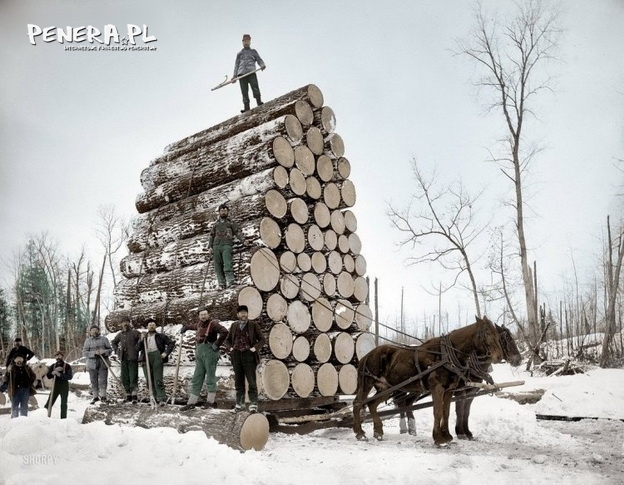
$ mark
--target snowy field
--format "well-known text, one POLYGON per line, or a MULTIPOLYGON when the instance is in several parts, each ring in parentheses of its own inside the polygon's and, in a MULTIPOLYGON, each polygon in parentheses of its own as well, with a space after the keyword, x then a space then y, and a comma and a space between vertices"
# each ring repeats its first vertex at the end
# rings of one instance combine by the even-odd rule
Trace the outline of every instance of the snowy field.
MULTIPOLYGON (((110 483, 154 484, 158 483, 299 484, 475 484, 490 480, 503 484, 624 484, 624 370, 593 369, 584 374, 559 377, 535 377, 505 365, 498 365, 493 374, 497 382, 525 380, 524 386, 505 389, 514 393, 538 389, 547 391, 537 404, 521 405, 512 400, 488 396, 478 397, 473 404, 470 426, 477 440, 471 442, 455 440, 447 449, 434 448, 431 436, 431 409, 416 411, 418 436, 400 435, 396 418, 384 421, 385 441, 357 442, 351 429, 326 429, 305 436, 272 433, 264 450, 241 453, 218 443, 201 432, 178 433, 171 429, 126 428, 98 423, 82 425, 81 420, 89 399, 86 393, 81 397, 70 394, 69 419, 59 420, 59 402, 49 420, 44 409, 33 410, 27 418, 9 419, 8 415, 0 415, 0 484, 12 485, 110 483), (535 414, 595 417, 577 422, 536 421, 535 414)), ((364 430, 372 436, 372 424, 366 423, 364 430)), ((39 401, 42 406, 45 396, 41 395, 39 401)))

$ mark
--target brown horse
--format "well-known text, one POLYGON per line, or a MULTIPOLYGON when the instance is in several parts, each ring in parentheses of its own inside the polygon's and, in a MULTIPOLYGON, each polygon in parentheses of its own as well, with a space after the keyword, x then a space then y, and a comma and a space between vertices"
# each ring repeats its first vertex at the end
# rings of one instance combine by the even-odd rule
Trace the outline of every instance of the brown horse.
POLYGON ((420 395, 427 392, 432 394, 434 420, 433 431, 433 438, 436 445, 441 446, 449 443, 453 439, 448 429, 448 421, 452 392, 472 372, 477 372, 475 361, 480 365, 500 362, 503 358, 503 352, 495 326, 487 318, 477 319, 476 323, 453 331, 445 336, 432 339, 412 350, 388 345, 383 345, 372 350, 358 364, 358 386, 353 408, 354 420, 353 428, 358 440, 367 439, 361 427, 361 411, 366 401, 374 423, 374 437, 380 441, 383 437, 383 426, 377 411, 378 405, 389 398, 395 390, 383 392, 397 386, 403 391, 420 395), (367 401, 368 394, 374 386, 378 393, 367 401))
MULTIPOLYGON (((469 418, 471 405, 474 398, 474 394, 479 391, 475 389, 457 392, 455 395, 458 399, 455 403, 456 415, 456 423, 455 430, 457 438, 471 440, 473 439, 473 435, 469 428, 469 418)), ((520 366, 522 359, 520 352, 509 330, 504 326, 496 325, 505 361, 514 367, 520 366)), ((478 376, 471 376, 472 382, 481 382, 482 379, 478 376)))

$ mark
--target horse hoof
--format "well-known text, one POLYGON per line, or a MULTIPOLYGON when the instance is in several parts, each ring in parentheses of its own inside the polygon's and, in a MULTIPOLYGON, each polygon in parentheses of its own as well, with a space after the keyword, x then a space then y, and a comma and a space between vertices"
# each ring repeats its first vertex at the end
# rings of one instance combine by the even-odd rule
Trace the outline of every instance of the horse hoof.
POLYGON ((368 438, 363 434, 357 434, 356 437, 357 440, 360 441, 368 441, 368 438))

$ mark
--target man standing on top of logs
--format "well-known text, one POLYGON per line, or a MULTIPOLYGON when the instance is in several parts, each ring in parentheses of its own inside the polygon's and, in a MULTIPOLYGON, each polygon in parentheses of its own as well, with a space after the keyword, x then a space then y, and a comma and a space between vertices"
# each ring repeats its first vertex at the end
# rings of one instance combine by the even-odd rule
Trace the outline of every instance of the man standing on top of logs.
POLYGON ((61 401, 61 409, 60 416, 62 420, 67 418, 69 383, 73 376, 73 372, 71 367, 68 363, 64 362, 64 353, 60 350, 55 351, 55 363, 49 366, 47 376, 50 379, 54 379, 54 384, 47 401, 45 405, 45 409, 50 409, 54 404, 58 396, 60 395, 61 401))
POLYGON ((108 358, 112 352, 112 348, 107 337, 100 336, 100 331, 98 325, 92 325, 90 329, 90 335, 85 341, 83 347, 83 356, 87 359, 86 366, 90 376, 91 390, 93 399, 89 404, 94 404, 99 401, 106 402, 107 398, 106 391, 107 393, 108 369, 110 364, 108 358))
POLYGON ((156 332, 156 323, 155 319, 150 317, 146 321, 148 331, 141 335, 141 339, 137 345, 137 351, 144 354, 138 358, 143 362, 143 370, 145 378, 148 383, 151 381, 151 391, 158 404, 162 406, 166 404, 167 398, 163 378, 163 364, 168 361, 168 357, 173 350, 175 346, 174 342, 165 334, 156 332), (149 362, 145 361, 149 358, 149 362))
POLYGON ((138 354, 137 345, 142 334, 131 326, 130 318, 124 317, 121 323, 122 329, 115 337, 112 342, 112 346, 121 363, 121 380, 126 393, 126 402, 131 402, 136 403, 138 400, 137 396, 138 382, 138 354))
POLYGON ((191 382, 191 386, 189 398, 187 404, 181 408, 181 411, 185 411, 195 408, 205 379, 208 388, 207 407, 213 407, 215 402, 217 388, 216 375, 216 370, 219 357, 219 348, 224 341, 228 333, 227 329, 220 324, 218 320, 211 318, 206 307, 199 307, 199 323, 182 326, 181 333, 183 333, 187 330, 196 330, 196 347, 195 351, 196 363, 195 370, 191 382))
POLYGON ((242 39, 243 49, 237 54, 235 64, 233 78, 231 82, 234 83, 240 77, 239 82, 243 98, 244 108, 240 113, 243 113, 250 110, 250 101, 248 91, 249 85, 251 85, 252 92, 258 106, 263 104, 256 74, 256 61, 262 71, 267 67, 256 50, 250 48, 251 38, 250 34, 244 34, 242 39), (245 74, 249 74, 242 78, 245 74))
POLYGON ((249 400, 250 399, 249 412, 256 412, 258 408, 258 395, 256 381, 256 368, 259 362, 258 350, 265 344, 260 325, 256 322, 248 320, 248 308, 245 304, 237 307, 238 321, 233 322, 225 340, 225 346, 231 353, 231 359, 235 376, 236 402, 234 412, 243 411, 245 406, 245 379, 247 379, 249 400))
POLYGON ((224 289, 231 286, 236 284, 233 271, 232 249, 234 236, 246 246, 249 246, 249 241, 244 238, 237 223, 231 220, 228 216, 228 207, 225 203, 218 206, 219 218, 212 226, 208 242, 208 245, 213 254, 214 267, 220 289, 224 289))

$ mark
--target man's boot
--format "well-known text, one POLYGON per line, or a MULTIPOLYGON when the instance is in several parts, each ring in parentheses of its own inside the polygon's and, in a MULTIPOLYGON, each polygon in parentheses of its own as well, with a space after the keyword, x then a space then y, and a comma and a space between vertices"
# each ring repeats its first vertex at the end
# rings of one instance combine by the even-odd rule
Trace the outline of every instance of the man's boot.
POLYGON ((244 107, 242 111, 241 109, 241 113, 242 113, 246 112, 250 110, 250 106, 249 102, 245 103, 244 102, 244 107))
POLYGON ((260 106, 264 104, 261 100, 261 97, 259 96, 255 98, 256 102, 257 102, 257 106, 260 106))
POLYGON ((216 399, 216 392, 209 392, 207 396, 206 401, 202 406, 203 409, 207 409, 216 408, 215 397, 216 399))

